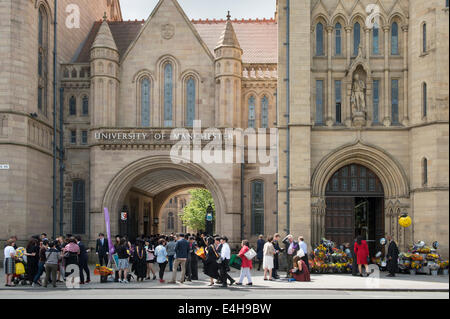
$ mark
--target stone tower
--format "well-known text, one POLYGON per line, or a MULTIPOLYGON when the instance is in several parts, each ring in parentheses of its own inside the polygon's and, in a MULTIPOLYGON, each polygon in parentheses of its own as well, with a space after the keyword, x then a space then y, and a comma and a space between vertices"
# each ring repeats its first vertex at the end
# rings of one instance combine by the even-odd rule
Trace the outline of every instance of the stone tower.
POLYGON ((228 14, 224 31, 214 51, 215 52, 216 100, 216 126, 221 127, 240 127, 241 111, 241 86, 242 64, 242 57, 243 51, 241 48, 232 24, 230 14, 228 14))
POLYGON ((91 71, 92 75, 91 84, 91 93, 93 104, 93 108, 91 122, 94 127, 112 127, 116 126, 116 119, 118 99, 118 91, 119 85, 118 77, 119 71, 119 53, 105 16, 91 49, 90 55, 91 71))

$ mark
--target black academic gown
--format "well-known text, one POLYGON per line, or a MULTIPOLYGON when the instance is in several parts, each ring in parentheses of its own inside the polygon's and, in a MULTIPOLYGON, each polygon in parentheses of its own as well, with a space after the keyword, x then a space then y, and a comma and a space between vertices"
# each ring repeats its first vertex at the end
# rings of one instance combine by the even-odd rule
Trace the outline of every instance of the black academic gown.
POLYGON ((398 247, 395 241, 391 241, 388 247, 388 252, 386 256, 387 258, 387 269, 390 274, 395 275, 395 274, 398 270, 398 260, 399 252, 398 247))

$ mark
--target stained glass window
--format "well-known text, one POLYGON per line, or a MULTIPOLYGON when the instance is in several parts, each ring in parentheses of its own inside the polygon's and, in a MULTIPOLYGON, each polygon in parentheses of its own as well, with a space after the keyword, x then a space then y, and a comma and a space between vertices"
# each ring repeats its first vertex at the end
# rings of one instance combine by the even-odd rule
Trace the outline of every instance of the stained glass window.
POLYGON ((264 96, 261 101, 261 127, 264 128, 268 128, 268 100, 267 96, 264 96))
POLYGON ((88 115, 89 113, 89 98, 86 96, 84 96, 82 100, 82 114, 84 115, 88 115))
POLYGON ((86 208, 85 197, 85 182, 82 180, 78 180, 73 182, 73 187, 72 210, 72 232, 75 234, 85 234, 85 212, 86 208))
POLYGON ((398 55, 399 53, 399 33, 397 21, 392 24, 391 37, 391 54, 394 55, 398 55))
POLYGON ((374 80, 373 83, 373 122, 375 123, 379 123, 379 95, 380 81, 378 80, 374 80))
POLYGON ((359 23, 357 21, 354 25, 354 55, 357 56, 361 38, 361 28, 359 23))
POLYGON ((251 222, 252 235, 264 234, 264 181, 253 181, 251 184, 251 212, 252 224, 251 222))
POLYGON ((186 92, 187 96, 187 100, 186 119, 186 124, 189 128, 193 126, 193 122, 195 118, 196 93, 196 85, 195 81, 193 77, 190 77, 187 81, 186 92))
POLYGON ((323 80, 317 80, 316 83, 316 124, 320 125, 323 124, 323 93, 324 95, 323 88, 323 80))
POLYGON ((335 26, 335 55, 338 56, 342 54, 342 27, 340 23, 337 23, 335 26))
POLYGON ((399 122, 399 81, 398 79, 394 79, 393 78, 391 87, 392 93, 391 91, 392 107, 392 123, 394 124, 398 124, 399 122))
POLYGON ((248 127, 251 128, 255 128, 255 121, 256 117, 255 110, 255 101, 256 101, 254 96, 252 96, 249 98, 248 105, 248 112, 249 110, 248 117, 248 127))
POLYGON ((76 115, 76 98, 74 96, 70 96, 72 97, 69 100, 69 114, 72 115, 76 115))
POLYGON ((141 126, 144 127, 150 127, 150 82, 148 78, 143 78, 141 81, 141 126))
POLYGON ((171 127, 173 122, 173 68, 171 63, 166 63, 164 70, 164 127, 171 127))
POLYGON ((336 115, 336 123, 340 124, 341 123, 342 123, 341 113, 342 97, 342 89, 341 82, 340 80, 336 80, 335 83, 335 101, 336 111, 335 109, 336 115))
POLYGON ((379 53, 379 26, 375 23, 372 30, 373 39, 373 54, 378 55, 379 53))
POLYGON ((324 45, 323 38, 324 34, 323 29, 324 31, 323 25, 322 23, 318 23, 316 27, 316 55, 319 56, 323 56, 324 54, 324 45))

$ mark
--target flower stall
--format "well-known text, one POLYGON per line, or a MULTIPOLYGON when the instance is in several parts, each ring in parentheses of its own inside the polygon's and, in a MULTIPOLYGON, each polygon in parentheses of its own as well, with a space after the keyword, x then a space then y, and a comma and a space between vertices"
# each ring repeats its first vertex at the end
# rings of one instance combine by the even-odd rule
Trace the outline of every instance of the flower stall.
POLYGON ((344 247, 336 248, 333 242, 322 238, 321 244, 315 248, 313 252, 309 255, 309 261, 312 274, 313 273, 329 274, 330 273, 352 273, 352 259, 350 258, 351 254, 349 249, 345 249, 344 247))
POLYGON ((422 240, 411 246, 408 251, 400 253, 399 258, 399 266, 400 272, 407 273, 412 275, 419 274, 430 274, 436 276, 440 272, 443 274, 448 275, 448 260, 443 260, 437 252, 438 242, 434 242, 431 247, 427 246, 422 240))

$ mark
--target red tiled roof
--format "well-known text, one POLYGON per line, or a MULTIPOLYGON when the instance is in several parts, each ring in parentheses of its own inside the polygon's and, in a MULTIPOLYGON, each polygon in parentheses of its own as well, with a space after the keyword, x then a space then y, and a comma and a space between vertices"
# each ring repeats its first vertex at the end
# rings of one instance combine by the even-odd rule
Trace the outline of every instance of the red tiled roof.
MULTIPOLYGON (((240 45, 243 51, 243 63, 277 63, 278 51, 278 31, 277 24, 273 19, 269 20, 236 20, 233 21, 233 27, 237 36, 240 45)), ((193 20, 192 22, 209 49, 213 52, 224 30, 226 22, 225 20, 193 20)))
MULTIPOLYGON (((277 24, 274 19, 240 20, 234 20, 232 22, 239 42, 243 51, 243 63, 277 63, 278 49, 278 37, 277 24)), ((120 57, 124 54, 145 23, 145 21, 108 21, 113 36, 119 51, 120 57)), ((226 20, 191 20, 203 40, 214 55, 214 50, 224 30, 225 26, 226 20)), ((94 24, 78 55, 74 60, 79 63, 84 63, 89 62, 90 56, 90 49, 94 41, 102 21, 97 21, 94 24)))

